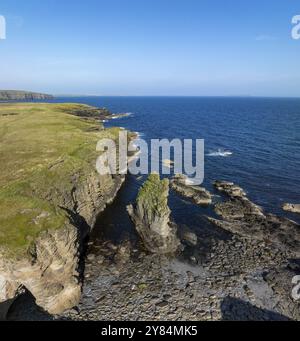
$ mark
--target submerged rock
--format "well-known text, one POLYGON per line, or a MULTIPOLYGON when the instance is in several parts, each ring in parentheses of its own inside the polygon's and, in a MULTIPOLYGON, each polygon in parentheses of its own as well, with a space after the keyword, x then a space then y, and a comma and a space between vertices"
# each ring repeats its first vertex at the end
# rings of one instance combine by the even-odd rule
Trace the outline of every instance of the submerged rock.
POLYGON ((283 206, 283 210, 294 213, 300 213, 300 204, 284 204, 283 206))
POLYGON ((168 206, 169 182, 167 179, 161 180, 158 174, 151 174, 140 191, 137 198, 135 207, 131 205, 127 207, 128 212, 136 227, 136 229, 148 251, 153 253, 166 254, 176 252, 180 244, 179 240, 177 237, 177 228, 170 220, 170 214, 171 212, 168 206))
POLYGON ((298 257, 300 254, 300 226, 296 223, 288 219, 265 213, 260 207, 250 201, 247 197, 243 189, 232 183, 216 181, 215 184, 216 188, 227 195, 229 200, 225 202, 219 203, 215 206, 215 212, 224 219, 220 220, 209 218, 209 220, 218 226, 233 233, 236 233, 248 238, 260 240, 274 245, 283 250, 287 250, 298 257))
POLYGON ((171 184, 171 188, 176 192, 184 197, 190 199, 199 205, 208 205, 212 203, 212 197, 210 193, 205 189, 198 186, 189 185, 187 181, 188 180, 186 176, 182 175, 177 175, 172 179, 171 184))

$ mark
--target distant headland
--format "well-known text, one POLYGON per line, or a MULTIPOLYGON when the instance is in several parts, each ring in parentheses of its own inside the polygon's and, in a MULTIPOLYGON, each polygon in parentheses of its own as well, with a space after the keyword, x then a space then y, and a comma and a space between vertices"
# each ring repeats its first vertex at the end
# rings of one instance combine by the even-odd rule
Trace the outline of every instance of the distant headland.
POLYGON ((8 90, 0 90, 0 101, 9 101, 28 100, 40 100, 51 99, 55 98, 51 95, 26 91, 8 90))

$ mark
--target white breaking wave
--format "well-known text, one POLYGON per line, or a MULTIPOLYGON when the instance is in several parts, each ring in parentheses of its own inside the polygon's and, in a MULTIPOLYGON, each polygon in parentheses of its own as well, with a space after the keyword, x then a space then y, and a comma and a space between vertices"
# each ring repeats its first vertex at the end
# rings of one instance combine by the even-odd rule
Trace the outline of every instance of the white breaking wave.
POLYGON ((134 116, 134 113, 129 112, 127 113, 115 114, 110 118, 113 120, 121 119, 129 117, 134 116))
POLYGON ((221 149, 216 150, 218 151, 213 151, 208 154, 207 155, 207 156, 216 157, 228 157, 233 155, 233 152, 227 150, 221 149))
POLYGON ((135 133, 137 137, 136 140, 138 140, 145 136, 145 134, 143 133, 137 132, 133 132, 135 133))

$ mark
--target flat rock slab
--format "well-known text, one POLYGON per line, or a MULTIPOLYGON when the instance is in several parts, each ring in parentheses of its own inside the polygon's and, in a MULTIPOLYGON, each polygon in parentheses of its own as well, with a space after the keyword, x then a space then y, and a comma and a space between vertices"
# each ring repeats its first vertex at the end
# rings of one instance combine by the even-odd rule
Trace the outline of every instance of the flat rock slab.
POLYGON ((210 205, 212 202, 212 197, 210 193, 205 189, 201 187, 188 184, 187 179, 186 177, 182 176, 177 176, 172 179, 172 180, 170 184, 172 189, 177 193, 182 196, 191 200, 198 205, 210 205))
POLYGON ((210 218, 208 219, 216 225, 230 232, 238 234, 248 238, 261 240, 274 245, 284 250, 287 250, 296 257, 300 257, 300 225, 288 219, 265 213, 261 208, 249 200, 242 188, 239 187, 232 183, 216 181, 215 186, 216 188, 227 196, 228 200, 215 205, 215 212, 222 217, 222 220, 210 218))

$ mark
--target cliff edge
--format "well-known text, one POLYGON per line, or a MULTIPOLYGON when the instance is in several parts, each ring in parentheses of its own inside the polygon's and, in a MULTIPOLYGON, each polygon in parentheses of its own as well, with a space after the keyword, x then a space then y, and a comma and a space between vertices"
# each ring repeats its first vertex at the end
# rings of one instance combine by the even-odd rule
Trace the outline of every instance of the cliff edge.
POLYGON ((81 286, 79 272, 80 247, 84 238, 93 226, 97 215, 112 201, 124 181, 124 177, 107 175, 101 177, 96 171, 96 160, 100 153, 96 151, 97 142, 103 138, 111 138, 117 141, 119 128, 104 129, 98 119, 77 117, 69 113, 96 109, 85 105, 71 104, 21 104, 0 104, 0 264, 0 301, 7 304, 0 304, 0 315, 4 315, 10 304, 22 289, 26 288, 35 298, 38 305, 51 314, 57 314, 75 306, 78 302, 81 294, 81 286))

